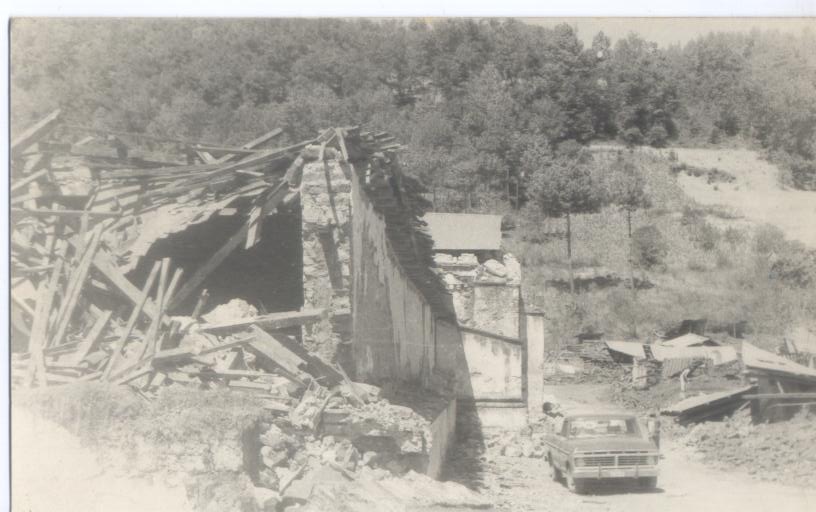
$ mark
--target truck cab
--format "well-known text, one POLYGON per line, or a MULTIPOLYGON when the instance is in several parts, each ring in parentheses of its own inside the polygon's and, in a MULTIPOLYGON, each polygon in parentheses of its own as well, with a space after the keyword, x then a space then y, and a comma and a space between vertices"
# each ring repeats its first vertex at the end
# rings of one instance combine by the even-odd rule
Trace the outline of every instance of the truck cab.
POLYGON ((563 478, 571 492, 581 493, 589 483, 605 480, 635 481, 642 489, 655 489, 657 484, 659 451, 656 445, 649 440, 636 415, 622 414, 582 414, 565 416, 560 425, 556 425, 546 439, 550 477, 557 482, 563 478))

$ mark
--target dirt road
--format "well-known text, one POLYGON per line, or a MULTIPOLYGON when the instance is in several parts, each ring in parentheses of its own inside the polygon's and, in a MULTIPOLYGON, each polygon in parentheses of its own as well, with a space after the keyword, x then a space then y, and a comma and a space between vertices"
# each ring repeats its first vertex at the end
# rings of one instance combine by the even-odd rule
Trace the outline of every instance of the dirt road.
MULTIPOLYGON (((748 474, 728 473, 710 468, 695 460, 694 452, 664 439, 662 450, 661 471, 657 490, 649 492, 638 491, 629 486, 597 486, 581 496, 570 493, 563 484, 550 481, 547 476, 547 464, 544 459, 500 456, 486 452, 475 454, 472 445, 470 450, 454 450, 450 471, 450 478, 477 489, 493 499, 498 510, 516 511, 549 511, 568 512, 575 511, 636 512, 670 511, 800 512, 816 510, 816 490, 756 481, 748 474)), ((598 386, 548 386, 549 393, 589 405, 601 395, 598 386)))

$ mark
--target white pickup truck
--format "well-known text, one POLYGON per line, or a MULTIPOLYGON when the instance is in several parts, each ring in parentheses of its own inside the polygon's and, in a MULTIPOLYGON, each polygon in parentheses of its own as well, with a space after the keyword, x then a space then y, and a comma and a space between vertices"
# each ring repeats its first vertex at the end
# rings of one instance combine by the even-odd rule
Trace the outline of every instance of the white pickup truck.
POLYGON ((566 416, 546 438, 550 477, 557 482, 563 478, 571 492, 580 493, 584 491, 586 484, 603 480, 634 480, 642 489, 653 489, 657 486, 659 450, 648 438, 636 416, 622 413, 618 414, 579 414, 566 416))

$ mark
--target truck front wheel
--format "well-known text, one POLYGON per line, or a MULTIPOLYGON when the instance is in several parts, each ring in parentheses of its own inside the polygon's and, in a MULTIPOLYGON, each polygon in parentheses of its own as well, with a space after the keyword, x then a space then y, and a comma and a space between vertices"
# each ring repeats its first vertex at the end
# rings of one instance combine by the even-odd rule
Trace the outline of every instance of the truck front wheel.
POLYGON ((642 477, 638 479, 638 484, 639 488, 646 490, 652 490, 656 489, 657 485, 657 477, 642 477))
POLYGON ((584 486, 582 481, 576 479, 570 473, 566 473, 566 480, 567 488, 572 492, 576 494, 582 494, 584 491, 584 486))
POLYGON ((560 480, 560 471, 556 468, 554 463, 551 457, 548 457, 548 475, 552 481, 557 482, 560 480))

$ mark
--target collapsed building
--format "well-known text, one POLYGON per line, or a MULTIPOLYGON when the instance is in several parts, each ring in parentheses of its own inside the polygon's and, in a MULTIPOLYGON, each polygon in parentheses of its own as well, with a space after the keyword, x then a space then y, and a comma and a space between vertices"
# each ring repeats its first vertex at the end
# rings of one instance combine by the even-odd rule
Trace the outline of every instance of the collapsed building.
MULTIPOLYGON (((124 385, 147 401, 167 385, 227 388, 260 396, 270 414, 288 417, 292 424, 351 439, 386 436, 406 467, 438 477, 457 422, 457 402, 472 413, 478 428, 506 424, 509 411, 520 424, 526 421, 527 383, 523 360, 526 338, 520 296, 521 279, 518 261, 501 251, 500 217, 467 220, 451 217, 445 221, 481 230, 487 243, 446 245, 417 182, 400 171, 396 153, 400 147, 389 134, 364 132, 358 127, 331 128, 306 141, 274 144, 286 135, 278 128, 237 148, 65 125, 58 110, 12 140, 11 212, 12 386, 37 387, 96 381, 124 385), (424 390, 407 408, 381 399, 405 388, 424 390)), ((263 464, 280 464, 267 446, 258 457, 255 480, 263 480, 263 464)))

